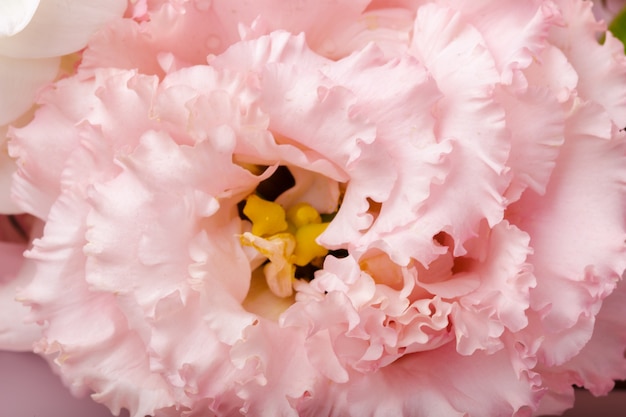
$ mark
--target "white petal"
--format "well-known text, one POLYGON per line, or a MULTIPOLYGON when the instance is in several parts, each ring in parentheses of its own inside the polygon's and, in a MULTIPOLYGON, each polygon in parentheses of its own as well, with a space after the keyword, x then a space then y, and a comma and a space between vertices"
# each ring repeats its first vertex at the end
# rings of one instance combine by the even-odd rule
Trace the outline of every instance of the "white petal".
POLYGON ((13 36, 21 31, 29 24, 39 5, 40 1, 38 0, 3 0, 0 4, 0 38, 13 36))
POLYGON ((0 56, 0 96, 0 125, 8 124, 30 108, 35 97, 36 91, 46 83, 51 81, 56 77, 60 62, 60 58, 38 59, 13 59, 0 56))
POLYGON ((0 54, 17 58, 38 58, 58 56, 77 51, 83 48, 92 34, 110 20, 123 15, 126 5, 126 0, 47 0, 40 5, 29 24, 20 32, 9 38, 0 38, 0 54))
POLYGON ((16 165, 12 158, 9 156, 6 144, 7 138, 6 139, 7 126, 0 126, 0 214, 11 214, 21 212, 17 206, 10 198, 11 178, 16 169, 16 165))

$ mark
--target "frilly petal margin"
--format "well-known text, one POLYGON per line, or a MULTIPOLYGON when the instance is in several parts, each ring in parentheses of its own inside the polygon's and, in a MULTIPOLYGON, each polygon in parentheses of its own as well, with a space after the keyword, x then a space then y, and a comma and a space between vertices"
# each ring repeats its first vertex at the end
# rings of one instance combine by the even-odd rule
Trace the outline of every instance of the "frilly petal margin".
POLYGON ((578 95, 585 101, 593 101, 601 105, 615 124, 621 127, 626 119, 626 69, 626 61, 623 44, 609 32, 605 32, 606 24, 596 21, 592 11, 593 2, 587 1, 568 1, 562 0, 558 2, 562 10, 564 19, 568 22, 567 26, 554 27, 551 31, 549 40, 563 52, 578 74, 579 80, 577 87, 578 95), (600 34, 607 35, 603 45, 598 45, 597 38, 600 34))
POLYGON ((542 401, 539 415, 546 414, 558 414, 570 407, 574 397, 573 385, 589 389, 593 395, 598 396, 606 395, 615 386, 615 380, 621 380, 626 379, 626 323, 624 319, 626 315, 626 304, 623 300, 626 295, 626 280, 622 280, 611 294, 604 301, 595 321, 593 333, 590 340, 576 356, 561 365, 552 368, 540 369, 544 383, 551 389, 542 401))
POLYGON ((170 389, 161 376, 150 372, 144 344, 125 318, 116 307, 116 295, 91 291, 87 282, 83 279, 85 258, 81 256, 85 233, 85 225, 70 225, 66 220, 78 216, 84 217, 89 207, 81 197, 65 192, 53 206, 44 230, 44 237, 35 241, 32 248, 26 254, 28 259, 37 260, 36 268, 30 268, 25 272, 33 275, 31 284, 17 295, 31 307, 30 320, 47 324, 43 332, 45 337, 36 344, 35 351, 47 357, 56 363, 67 386, 77 395, 84 395, 90 388, 97 392, 93 399, 106 403, 113 412, 119 413, 120 408, 132 409, 134 417, 153 414, 155 409, 173 405, 170 389))
POLYGON ((33 282, 20 294, 33 309, 31 319, 46 325, 37 349, 55 364, 75 392, 91 392, 114 411, 127 407, 134 416, 255 415, 313 416, 466 415, 526 416, 568 405, 571 383, 585 385, 599 395, 610 388, 610 379, 624 375, 622 305, 624 290, 617 286, 626 266, 624 202, 626 181, 624 120, 624 58, 613 38, 598 47, 594 35, 603 28, 590 17, 589 2, 569 0, 515 2, 511 0, 466 2, 376 1, 364 11, 364 2, 304 0, 293 7, 277 8, 278 0, 261 0, 247 8, 245 1, 159 0, 137 3, 136 18, 119 21, 93 39, 77 75, 60 81, 40 95, 41 108, 31 125, 12 131, 11 153, 19 164, 13 192, 21 208, 48 220, 44 234, 26 254, 36 266, 23 271, 33 282), (295 282, 296 295, 270 307, 251 309, 250 285, 261 257, 237 238, 251 223, 239 212, 243 200, 282 164, 299 183, 276 200, 286 205, 307 199, 334 220, 319 241, 334 249, 310 282, 295 282), (383 35, 382 43, 352 44, 358 51, 332 52, 331 39, 346 19, 349 30, 366 30, 359 39, 383 35), (603 62, 594 74, 582 49, 603 62), (339 12, 316 24, 329 10, 339 12))
POLYGON ((367 374, 351 373, 349 383, 320 383, 308 398, 303 399, 296 405, 301 417, 310 417, 324 415, 336 417, 345 416, 400 416, 425 417, 435 415, 460 417, 469 416, 514 416, 519 417, 532 415, 543 393, 535 373, 527 371, 518 372, 514 364, 516 360, 510 358, 505 349, 493 354, 477 352, 470 356, 458 355, 452 343, 435 350, 407 355, 387 367, 381 368, 375 373, 367 374))
POLYGON ((532 324, 521 333, 528 333, 534 339, 541 336, 545 344, 539 353, 542 363, 551 366, 562 364, 579 352, 591 336, 593 321, 605 297, 613 291, 626 266, 626 220, 624 216, 624 202, 626 198, 626 136, 617 130, 601 107, 592 103, 578 105, 566 123, 566 140, 556 161, 556 165, 543 197, 528 189, 519 201, 508 207, 507 218, 530 235, 534 253, 528 257, 533 266, 538 285, 531 292, 531 310, 529 314, 532 324), (603 207, 602 213, 598 212, 597 207, 603 207), (560 297, 553 297, 556 291, 560 297))

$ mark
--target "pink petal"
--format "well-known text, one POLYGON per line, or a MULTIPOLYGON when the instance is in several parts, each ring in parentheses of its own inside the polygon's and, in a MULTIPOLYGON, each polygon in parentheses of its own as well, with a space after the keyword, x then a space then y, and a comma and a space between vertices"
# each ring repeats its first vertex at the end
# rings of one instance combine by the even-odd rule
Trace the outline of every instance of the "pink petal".
POLYGON ((417 417, 436 415, 455 416, 510 415, 530 415, 538 402, 540 394, 531 376, 517 373, 513 367, 512 362, 504 351, 491 355, 480 352, 468 357, 457 355, 452 344, 433 351, 409 355, 372 374, 351 374, 349 384, 319 384, 308 399, 304 399, 297 405, 301 415, 355 416, 370 415, 374 416, 409 415, 417 417))
POLYGON ((511 134, 511 151, 507 165, 511 168, 512 178, 505 195, 509 203, 515 202, 528 187, 541 196, 545 192, 546 186, 554 168, 559 151, 564 139, 565 111, 549 91, 545 90, 534 89, 521 94, 512 94, 508 91, 498 94, 499 101, 506 109, 506 122, 511 134))
POLYGON ((41 275, 33 272, 33 282, 20 294, 32 308, 31 319, 48 323, 44 332, 44 338, 37 344, 37 351, 52 357, 57 356, 57 365, 61 367, 62 375, 75 394, 81 394, 92 390, 96 393, 93 399, 107 403, 114 413, 118 413, 121 407, 129 409, 134 417, 152 414, 155 408, 170 404, 172 400, 161 377, 150 373, 144 345, 137 333, 128 327, 129 323, 116 307, 117 297, 112 294, 91 291, 86 282, 82 278, 85 260, 81 255, 85 231, 84 226, 72 224, 67 219, 84 216, 88 208, 84 201, 66 193, 52 207, 43 238, 37 241, 27 255, 31 259, 37 260, 37 271, 44 271, 41 275), (116 390, 120 385, 128 387, 128 390, 116 390))
POLYGON ((578 95, 585 100, 590 100, 600 104, 609 115, 614 123, 621 127, 626 119, 626 84, 624 80, 626 76, 626 59, 622 43, 616 39, 610 32, 606 32, 606 39, 603 45, 598 45, 596 35, 604 34, 605 25, 596 21, 591 10, 594 2, 580 2, 560 1, 564 19, 568 22, 566 27, 556 28, 552 31, 550 41, 561 49, 577 72, 579 77, 579 82, 577 87, 578 95))
POLYGON ((614 381, 626 379, 626 359, 622 353, 626 348, 626 327, 623 318, 626 314, 626 305, 623 301, 626 291, 626 286, 623 279, 617 287, 603 302, 602 307, 596 318, 592 337, 579 354, 564 364, 549 370, 568 375, 572 384, 583 386, 591 391, 595 396, 606 395, 614 386, 614 381))
POLYGON ((546 361, 549 365, 559 364, 576 354, 591 336, 593 317, 597 313, 603 298, 610 294, 626 266, 624 239, 626 227, 624 223, 623 206, 626 190, 625 140, 621 134, 612 133, 608 116, 598 105, 589 104, 579 106, 566 124, 566 138, 544 197, 529 190, 508 211, 509 220, 529 234, 534 252, 528 259, 534 265, 537 287, 531 291, 531 306, 540 316, 540 328, 529 330, 541 333, 550 347, 545 349, 546 361))

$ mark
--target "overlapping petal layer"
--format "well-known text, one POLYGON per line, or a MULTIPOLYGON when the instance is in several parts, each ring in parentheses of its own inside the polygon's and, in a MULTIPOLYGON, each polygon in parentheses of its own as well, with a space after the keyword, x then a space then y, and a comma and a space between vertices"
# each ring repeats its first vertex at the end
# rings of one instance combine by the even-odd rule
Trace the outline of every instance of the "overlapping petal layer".
POLYGON ((530 415, 567 409, 569 386, 578 383, 601 395, 611 388, 613 378, 625 378, 626 324, 619 320, 626 255, 626 136, 620 129, 625 118, 626 60, 613 37, 600 46, 595 38, 604 27, 593 19, 589 1, 454 1, 296 2, 280 8, 275 0, 254 3, 189 0, 150 0, 133 3, 126 18, 117 20, 89 44, 77 73, 43 92, 33 123, 11 132, 10 153, 19 161, 13 192, 20 208, 46 221, 45 230, 26 255, 33 267, 22 274, 33 281, 19 296, 32 308, 32 320, 47 323, 37 349, 54 360, 74 391, 88 390, 115 412, 126 407, 133 416, 214 415, 530 415), (267 253, 250 238, 278 245, 296 238, 297 226, 287 218, 275 232, 257 235, 244 206, 252 193, 287 212, 305 202, 328 226, 316 241, 330 252, 303 266, 295 264, 291 251, 267 253), (264 275, 264 264, 279 257, 296 295, 280 298, 264 275))

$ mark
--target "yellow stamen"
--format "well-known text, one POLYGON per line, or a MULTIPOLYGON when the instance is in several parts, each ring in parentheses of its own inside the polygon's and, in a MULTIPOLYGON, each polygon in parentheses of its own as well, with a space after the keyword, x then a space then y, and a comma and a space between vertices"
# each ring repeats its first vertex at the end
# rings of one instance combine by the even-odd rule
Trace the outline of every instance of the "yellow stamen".
POLYGON ((247 200, 243 212, 252 222, 252 234, 259 236, 263 236, 275 234, 287 230, 288 225, 285 219, 285 210, 279 204, 264 200, 255 195, 250 195, 247 200))
POLYGON ((315 208, 307 203, 300 203, 293 206, 286 212, 279 204, 265 200, 255 195, 251 195, 247 200, 243 212, 252 221, 252 230, 240 236, 242 244, 254 247, 261 254, 269 260, 263 268, 267 284, 272 293, 280 297, 286 297, 291 296, 293 292, 292 285, 295 279, 296 266, 305 266, 315 260, 321 260, 329 251, 315 241, 328 227, 329 223, 322 223, 322 218, 315 208))
POLYGON ((295 234, 296 245, 294 254, 295 258, 294 263, 299 266, 303 266, 306 265, 316 258, 325 256, 329 251, 316 242, 317 237, 325 231, 329 224, 330 223, 318 223, 316 224, 307 224, 298 228, 295 234))
POLYGON ((290 208, 286 213, 287 219, 291 224, 297 228, 305 225, 317 223, 321 223, 321 216, 314 207, 307 203, 298 203, 290 208))

